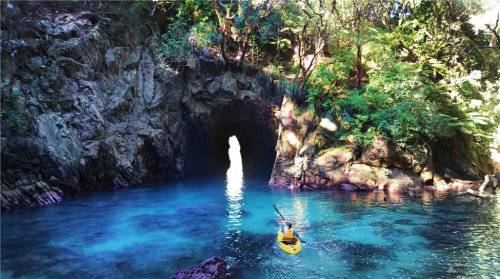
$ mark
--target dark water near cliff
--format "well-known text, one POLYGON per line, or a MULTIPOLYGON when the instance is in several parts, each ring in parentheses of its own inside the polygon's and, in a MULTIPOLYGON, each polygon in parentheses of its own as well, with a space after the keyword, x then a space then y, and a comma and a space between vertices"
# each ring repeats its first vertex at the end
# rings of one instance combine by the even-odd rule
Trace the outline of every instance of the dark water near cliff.
POLYGON ((385 201, 383 193, 355 193, 321 192, 291 193, 285 190, 269 189, 264 181, 247 179, 241 188, 222 179, 197 180, 119 192, 103 193, 67 200, 57 206, 4 213, 2 217, 2 245, 1 266, 2 278, 93 278, 110 278, 169 277, 178 269, 191 266, 210 256, 219 255, 231 263, 233 276, 237 278, 359 278, 366 277, 379 278, 494 277, 500 275, 500 206, 497 200, 480 201, 466 197, 436 196, 426 193, 414 197, 387 195, 385 201), (302 253, 294 257, 281 252, 275 242, 276 223, 278 219, 271 206, 273 202, 292 220, 305 240, 302 253))

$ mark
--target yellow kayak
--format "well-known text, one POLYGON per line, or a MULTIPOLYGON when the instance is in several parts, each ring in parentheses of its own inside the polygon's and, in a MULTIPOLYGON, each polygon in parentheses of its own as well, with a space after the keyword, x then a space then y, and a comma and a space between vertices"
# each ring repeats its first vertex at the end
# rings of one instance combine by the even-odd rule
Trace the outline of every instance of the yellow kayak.
POLYGON ((283 235, 283 234, 280 228, 277 236, 277 240, 281 249, 285 252, 292 255, 297 255, 301 250, 301 243, 300 239, 297 239, 297 242, 294 244, 285 244, 281 242, 283 235))

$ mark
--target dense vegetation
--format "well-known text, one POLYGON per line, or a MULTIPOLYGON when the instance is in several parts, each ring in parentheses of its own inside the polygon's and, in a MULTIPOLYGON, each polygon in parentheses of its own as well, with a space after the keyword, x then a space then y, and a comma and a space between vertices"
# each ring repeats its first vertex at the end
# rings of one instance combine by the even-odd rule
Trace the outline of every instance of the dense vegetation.
POLYGON ((485 153, 500 129, 498 125, 500 117, 498 23, 476 30, 469 22, 470 16, 482 12, 479 4, 472 0, 441 1, 427 1, 390 0, 384 1, 356 0, 331 1, 315 0, 295 0, 291 1, 271 0, 250 1, 230 0, 186 0, 182 1, 137 1, 132 8, 149 15, 161 24, 163 46, 161 52, 167 62, 192 63, 194 50, 206 49, 219 54, 225 60, 240 64, 249 63, 259 65, 280 81, 289 94, 322 117, 329 117, 338 123, 337 138, 354 141, 362 145, 370 144, 377 137, 411 145, 431 144, 439 139, 452 137, 459 133, 469 140, 472 152, 477 156, 485 153))

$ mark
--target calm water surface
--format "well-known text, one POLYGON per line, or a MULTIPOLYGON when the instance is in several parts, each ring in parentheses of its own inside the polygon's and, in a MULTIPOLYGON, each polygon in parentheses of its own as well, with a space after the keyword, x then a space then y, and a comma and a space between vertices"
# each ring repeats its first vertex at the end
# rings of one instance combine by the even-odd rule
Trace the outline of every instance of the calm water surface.
POLYGON ((473 277, 493 278, 500 275, 500 208, 498 200, 492 199, 481 202, 475 199, 426 193, 413 196, 385 195, 379 192, 369 193, 309 192, 292 193, 286 190, 270 189, 262 179, 227 180, 223 178, 199 179, 166 185, 116 192, 95 194, 80 198, 68 199, 56 206, 7 212, 2 215, 2 230, 1 278, 115 278, 168 277, 181 268, 191 266, 210 256, 218 255, 230 262, 233 278, 434 278, 473 277), (278 217, 272 210, 273 201, 293 221, 305 241, 302 253, 295 257, 282 253, 275 241, 278 217))

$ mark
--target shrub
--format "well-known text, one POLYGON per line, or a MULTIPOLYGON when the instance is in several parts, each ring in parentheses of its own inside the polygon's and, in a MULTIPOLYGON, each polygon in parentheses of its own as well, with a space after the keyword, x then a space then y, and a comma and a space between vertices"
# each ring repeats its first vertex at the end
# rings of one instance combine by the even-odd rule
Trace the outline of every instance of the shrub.
POLYGON ((354 71, 354 53, 349 49, 340 49, 334 54, 333 58, 327 60, 317 66, 313 71, 308 81, 307 94, 307 101, 311 107, 321 111, 330 111, 336 103, 332 100, 342 96, 348 91, 348 82, 350 77, 354 71))
POLYGON ((163 44, 161 49, 161 53, 168 62, 185 62, 194 59, 191 47, 189 43, 189 27, 187 23, 182 20, 177 21, 168 26, 165 33, 161 37, 163 44))
POLYGON ((439 137, 445 137, 453 135, 454 131, 450 116, 442 113, 438 103, 431 97, 436 94, 436 88, 422 79, 417 75, 418 67, 408 63, 398 62, 379 70, 373 71, 369 74, 370 82, 362 89, 355 89, 348 92, 347 98, 336 100, 337 107, 332 107, 332 113, 341 121, 340 137, 345 139, 349 134, 360 144, 365 145, 370 144, 375 137, 379 136, 399 142, 411 144, 419 144, 433 140, 439 137))
POLYGON ((209 48, 214 46, 218 44, 221 39, 221 35, 217 32, 215 24, 211 20, 206 22, 200 22, 192 27, 190 31, 190 37, 193 38, 195 44, 198 46, 209 48))

